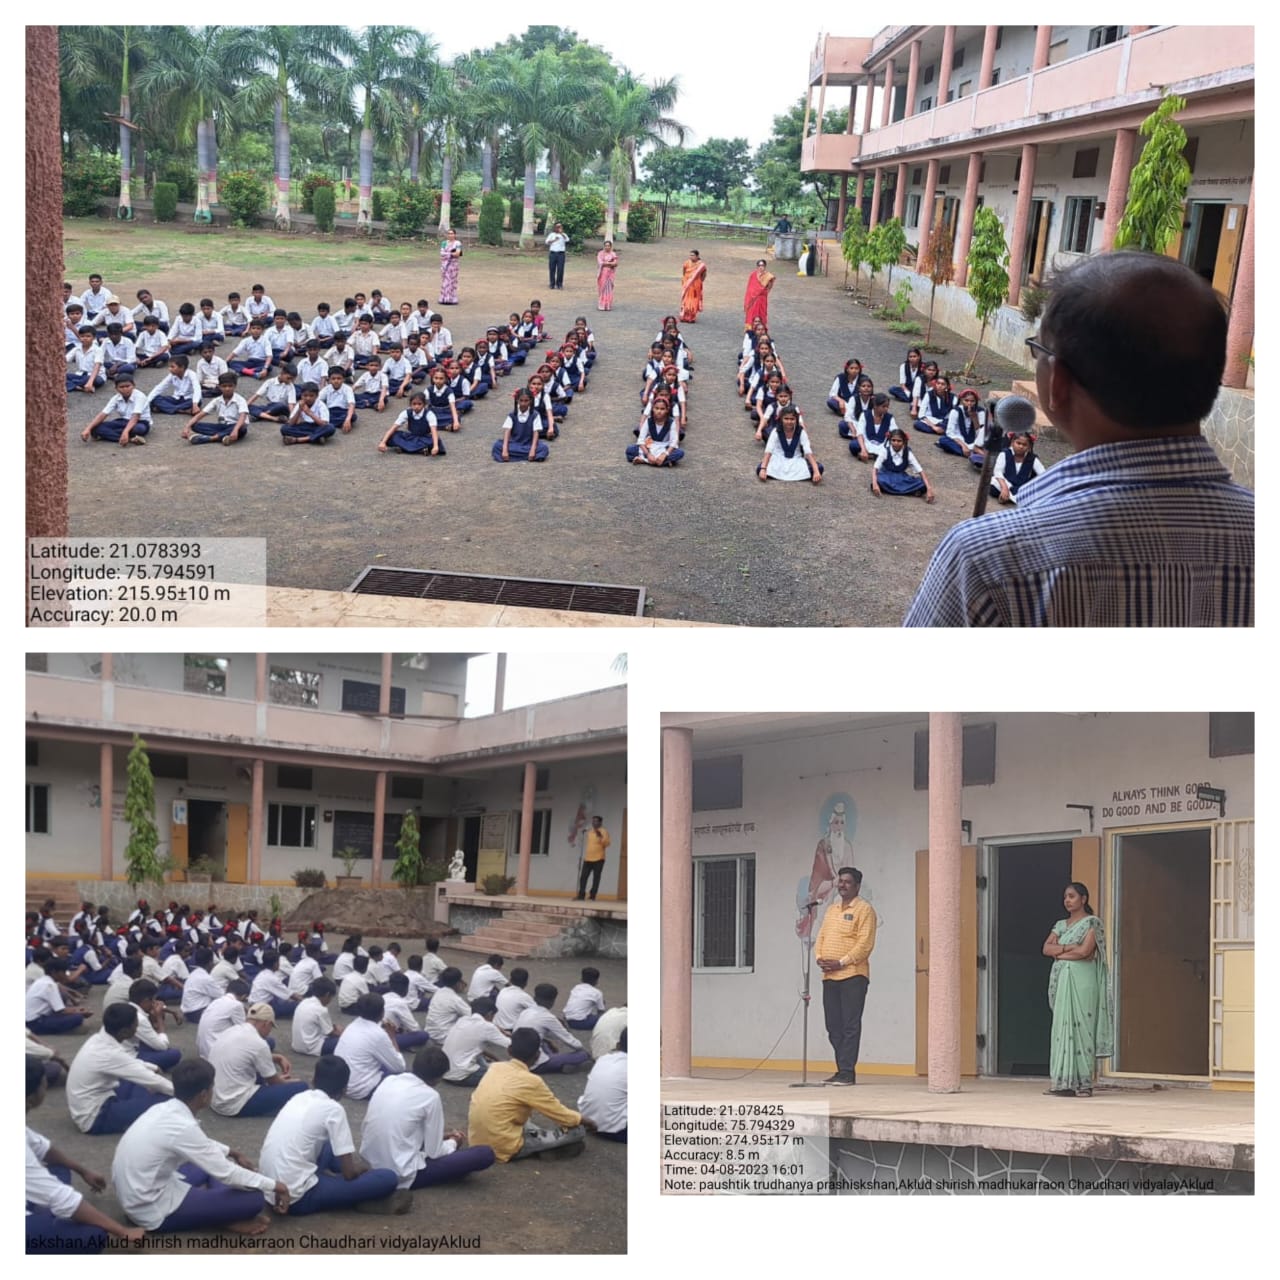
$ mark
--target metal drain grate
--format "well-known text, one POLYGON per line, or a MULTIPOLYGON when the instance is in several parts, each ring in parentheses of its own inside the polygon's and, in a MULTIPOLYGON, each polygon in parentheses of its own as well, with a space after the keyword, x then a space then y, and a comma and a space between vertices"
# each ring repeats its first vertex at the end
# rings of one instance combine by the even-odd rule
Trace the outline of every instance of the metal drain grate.
POLYGON ((348 589, 352 593, 423 599, 458 601, 576 612, 590 612, 629 616, 643 616, 645 599, 644 587, 507 577, 372 566, 361 572, 348 589))

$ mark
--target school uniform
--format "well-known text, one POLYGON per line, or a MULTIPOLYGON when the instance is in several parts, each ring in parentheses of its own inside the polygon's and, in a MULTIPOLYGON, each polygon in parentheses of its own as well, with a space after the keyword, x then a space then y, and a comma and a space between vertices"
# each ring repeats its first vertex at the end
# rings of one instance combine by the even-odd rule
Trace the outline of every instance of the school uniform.
MULTIPOLYGON (((419 413, 407 408, 396 419, 394 432, 387 444, 405 453, 418 454, 430 457, 433 442, 438 441, 438 434, 433 431, 437 424, 437 417, 427 408, 419 413)), ((437 456, 445 456, 446 452, 443 443, 439 442, 437 456)))
POLYGON ((386 299, 381 297, 376 299, 370 299, 366 306, 366 311, 377 324, 384 324, 390 320, 393 314, 390 305, 386 299))
POLYGON ((452 332, 442 326, 438 331, 434 331, 429 328, 422 336, 423 346, 430 358, 437 362, 443 357, 452 353, 453 347, 452 332))
POLYGON ((926 493, 922 470, 907 444, 900 450, 888 444, 875 460, 875 478, 882 493, 903 496, 909 496, 926 493))
POLYGON ((850 453, 861 461, 860 437, 865 445, 865 449, 873 461, 887 446, 888 433, 896 427, 892 414, 887 410, 877 428, 873 413, 869 410, 857 422, 855 435, 850 439, 849 446, 850 453))
POLYGON ((595 1122, 597 1136, 623 1143, 627 1142, 628 1056, 625 1051, 615 1051, 598 1059, 592 1068, 583 1093, 578 1100, 577 1107, 584 1119, 595 1122))
POLYGON ((427 379, 431 365, 425 352, 420 346, 416 349, 406 347, 403 353, 403 358, 409 367, 412 382, 416 384, 422 383, 427 379))
POLYGON ((401 390, 411 386, 413 369, 403 356, 398 360, 389 359, 382 366, 382 374, 387 379, 390 395, 398 395, 401 390))
POLYGON ((437 388, 433 382, 424 387, 428 409, 436 415, 437 423, 447 430, 452 429, 453 417, 453 408, 456 402, 456 398, 447 381, 442 388, 437 388))
POLYGON ((454 1139, 444 1137, 444 1110, 438 1092, 411 1072, 387 1076, 369 1101, 361 1129, 360 1155, 373 1166, 393 1169, 400 1189, 419 1189, 452 1181, 493 1165, 495 1158, 492 1148, 480 1144, 459 1150, 454 1139))
POLYGON ((297 384, 301 385, 307 382, 314 382, 319 389, 327 380, 330 366, 326 360, 318 356, 315 360, 305 357, 296 363, 297 377, 297 384))
POLYGON ((199 1056, 207 1058, 216 1040, 230 1028, 244 1024, 246 1020, 246 1007, 242 998, 227 994, 218 997, 206 1007, 200 1020, 197 1035, 197 1049, 199 1056))
POLYGON ((321 967, 318 961, 309 955, 304 954, 293 967, 288 983, 288 990, 290 995, 307 995, 312 982, 323 976, 321 967))
POLYGON ((277 1074, 270 1047, 254 1025, 247 1023, 229 1028, 217 1037, 206 1056, 215 1071, 211 1108, 219 1115, 251 1117, 276 1114, 293 1096, 306 1090, 306 1084, 300 1080, 268 1084, 260 1082, 277 1074))
MULTIPOLYGON (((195 434, 191 438, 191 443, 198 444, 221 440, 230 435, 242 415, 248 415, 248 406, 245 398, 237 393, 233 393, 229 400, 219 394, 205 415, 192 421, 191 429, 195 434)), ((246 420, 241 438, 247 433, 248 425, 246 420)))
POLYGON ((114 312, 108 307, 94 315, 90 321, 98 332, 98 336, 105 339, 109 325, 120 324, 123 336, 129 337, 136 331, 131 312, 118 307, 114 312))
POLYGON ((453 1024, 461 1017, 469 1015, 471 1011, 469 1003, 453 988, 444 988, 437 991, 432 998, 425 1021, 425 1028, 431 1040, 438 1044, 443 1044, 453 1024))
POLYGON ((188 368, 180 375, 168 374, 152 389, 147 398, 152 411, 167 414, 188 413, 201 405, 201 389, 198 376, 188 368))
POLYGON ((841 371, 833 380, 826 403, 828 408, 838 415, 844 416, 839 402, 843 401, 847 405, 857 394, 857 384, 862 375, 850 376, 841 371))
POLYGON ((1004 479, 1009 488, 1012 501, 1016 504, 1018 491, 1031 480, 1044 473, 1046 469, 1041 460, 1035 455, 1034 451, 1029 451, 1019 463, 1010 448, 1004 448, 997 459, 990 488, 991 496, 999 498, 1001 489, 995 479, 1000 478, 1004 479))
POLYGON ((333 1053, 347 1061, 350 1071, 347 1093, 353 1100, 367 1099, 378 1087, 384 1077, 405 1071, 405 1060, 381 1025, 364 1018, 357 1017, 344 1030, 333 1053))
POLYGON ((250 335, 243 338, 232 351, 228 364, 229 368, 236 373, 255 377, 271 364, 272 352, 265 335, 257 338, 250 335))
POLYGON ((474 366, 475 372, 475 383, 484 385, 484 392, 480 391, 478 385, 473 393, 478 399, 496 384, 497 375, 493 356, 487 352, 483 354, 477 352, 474 366))
POLYGON ((367 332, 357 330, 348 337, 348 345, 353 354, 354 367, 364 367, 376 356, 380 355, 380 342, 377 334, 371 330, 367 332))
MULTIPOLYGON (((765 462, 767 478, 789 481, 812 480, 812 467, 808 460, 813 452, 807 432, 799 427, 789 441, 780 427, 770 432, 765 445, 765 462)), ((826 468, 819 464, 820 473, 826 468)))
POLYGON ((309 996, 297 1003, 293 1019, 291 1043, 295 1052, 313 1056, 320 1056, 333 1053, 338 1040, 330 1013, 318 997, 309 996))
POLYGON ((355 379, 353 389, 356 408, 375 409, 388 392, 387 376, 379 370, 376 374, 367 370, 355 379))
POLYGON ((115 1003, 128 1000, 128 990, 135 979, 128 976, 119 962, 112 969, 104 992, 102 1010, 115 1003))
MULTIPOLYGON (((327 383, 320 389, 316 403, 324 405, 329 415, 329 422, 336 428, 340 428, 345 423, 349 408, 355 404, 354 391, 345 382, 336 388, 331 383, 327 383)), ((358 420, 358 414, 351 413, 351 425, 354 426, 358 420)))
POLYGON ((594 985, 584 982, 574 985, 565 1001, 563 1012, 566 1025, 573 1029, 588 1030, 592 1029, 605 1009, 605 1002, 602 994, 594 985))
POLYGON ((150 367, 164 364, 168 358, 169 346, 167 336, 157 328, 152 331, 144 329, 138 335, 135 341, 135 351, 137 363, 140 367, 150 367))
POLYGON ((185 981, 179 1008, 187 1021, 193 1023, 202 1021, 202 1015, 213 1001, 222 997, 224 993, 222 988, 202 966, 191 969, 190 977, 185 981))
POLYGON ((340 333, 344 335, 349 339, 356 330, 358 317, 355 309, 351 311, 342 311, 335 314, 333 318, 335 334, 340 333))
POLYGON ((367 973, 361 974, 353 970, 341 978, 337 997, 339 1008, 345 1011, 350 1011, 362 995, 369 994, 372 988, 367 973))
POLYGON ((100 440, 118 443, 133 415, 139 415, 130 436, 146 436, 151 428, 151 408, 145 395, 135 387, 127 398, 118 392, 109 399, 105 407, 106 418, 92 429, 91 435, 100 440))
POLYGON ((240 336, 248 332, 249 314, 242 305, 238 307, 234 307, 229 304, 219 309, 219 314, 222 320, 224 332, 227 336, 240 336))
MULTIPOLYGON (((227 362, 221 357, 215 354, 208 361, 202 357, 196 362, 195 371, 202 390, 214 394, 218 394, 218 378, 229 370, 227 362)), ((188 933, 199 933, 193 927, 188 933)), ((193 943, 197 940, 192 938, 193 943)))
POLYGON ((292 414, 296 401, 296 387, 294 383, 284 383, 277 377, 263 382, 257 394, 265 399, 257 399, 247 405, 250 418, 256 421, 265 417, 277 422, 287 421, 292 414))
POLYGON ((971 459, 976 453, 979 464, 985 456, 984 448, 987 434, 987 412, 979 407, 977 411, 977 425, 973 424, 963 408, 959 404, 948 413, 946 424, 946 434, 936 441, 936 447, 952 454, 965 456, 964 445, 969 446, 971 459))
POLYGON ((84 1014, 67 1010, 57 983, 50 975, 42 973, 40 977, 34 980, 25 992, 25 1019, 27 1028, 38 1035, 55 1034, 66 1034, 80 1027, 84 1020, 84 1014))
POLYGON ((349 974, 354 971, 354 960, 356 956, 356 952, 345 950, 338 955, 333 968, 332 978, 337 984, 349 974))
POLYGON ((396 1029, 395 1035, 397 1046, 400 1050, 415 1049, 427 1043, 429 1038, 427 1034, 416 1021, 412 1007, 408 998, 400 996, 394 992, 389 992, 384 995, 384 1021, 390 1022, 396 1029))
POLYGON ((413 970, 407 970, 406 975, 409 985, 408 999, 412 1007, 421 1012, 428 1008, 431 998, 437 989, 435 985, 429 981, 421 971, 413 970))
POLYGON ((102 356, 99 344, 95 340, 88 348, 78 345, 65 355, 68 368, 66 376, 66 390, 70 392, 84 387, 92 376, 92 385, 95 389, 104 385, 107 380, 102 370, 102 356))
POLYGON ((525 1009, 535 1007, 535 1002, 532 996, 523 988, 511 985, 502 989, 496 997, 497 1011, 494 1018, 494 1025, 500 1030, 510 1033, 515 1027, 518 1017, 525 1009))
MULTIPOLYGON (((295 414, 279 428, 284 439, 300 439, 312 444, 323 445, 337 430, 331 419, 329 409, 317 399, 310 405, 302 403, 297 406, 295 414)), ((279 964, 284 965, 287 961, 281 960, 279 964)))
MULTIPOLYGON (((666 467, 678 465, 684 455, 684 450, 678 446, 678 432, 670 415, 660 428, 655 423, 651 414, 646 414, 642 421, 637 444, 626 447, 626 457, 630 463, 645 456, 643 446, 646 442, 650 444, 649 456, 660 459, 659 465, 666 467)), ((652 465, 645 457, 646 464, 652 465)))
POLYGON ((379 334, 380 350, 387 351, 394 345, 399 345, 403 348, 406 344, 410 331, 406 323, 397 318, 386 324, 379 334))
POLYGON ((549 448, 545 441, 539 439, 543 421, 540 415, 533 409, 523 412, 513 408, 504 421, 502 431, 510 434, 494 442, 491 453, 494 461, 545 461, 549 455, 549 448), (504 438, 508 457, 503 458, 504 438))
POLYGON ((939 435, 944 432, 948 416, 958 405, 957 397, 953 394, 939 396, 936 391, 930 390, 920 401, 920 417, 914 421, 913 425, 915 429, 931 435, 939 435))
POLYGON ((265 1002, 271 1006, 278 1019, 290 1019, 294 1016, 297 1005, 290 997, 288 987, 284 979, 275 971, 268 969, 261 969, 255 977, 252 984, 249 998, 251 1003, 265 1002))
POLYGON ((549 390, 544 386, 543 390, 533 398, 531 409, 541 417, 543 425, 543 439, 549 442, 559 438, 560 432, 560 422, 554 412, 554 405, 549 390))
POLYGON ((243 301, 243 306, 250 319, 261 319, 265 327, 271 327, 276 306, 272 298, 264 293, 260 299, 252 295, 247 299, 243 301))
POLYGON ((898 383, 888 388, 888 395, 902 403, 917 403, 925 394, 923 369, 919 366, 913 373, 905 361, 900 365, 898 383))
POLYGON ((71 1219, 81 1205, 83 1197, 71 1187, 71 1171, 65 1165, 49 1165, 44 1162, 52 1144, 46 1138, 27 1127, 25 1149, 26 1254, 79 1253, 99 1253, 107 1246, 108 1232, 102 1227, 76 1222, 71 1219))
POLYGON ((609 1008, 601 1015, 592 1031, 590 1049, 593 1058, 597 1059, 615 1050, 628 1023, 628 1010, 626 1006, 609 1008))
POLYGON ((841 437, 852 441, 857 435, 855 423, 860 419, 864 419, 869 414, 871 407, 871 397, 864 399, 856 394, 848 400, 846 410, 838 427, 838 432, 841 437))
POLYGON ((199 351, 202 344, 202 330, 200 324, 194 317, 190 319, 181 316, 172 323, 169 333, 171 354, 192 355, 199 351))
POLYGON ((173 1085, 153 1066, 144 1062, 102 1028, 86 1039, 71 1064, 66 1083, 66 1098, 72 1120, 81 1132, 92 1134, 122 1133, 144 1111, 173 1095, 173 1085))
POLYGON ((100 345, 104 368, 108 378, 113 379, 124 374, 133 375, 137 370, 137 358, 135 345, 131 339, 124 337, 114 342, 110 339, 104 339, 100 345))
POLYGON ((310 323, 310 328, 312 335, 320 344, 323 349, 331 346, 338 329, 335 319, 330 315, 323 315, 317 314, 310 323))
POLYGON ((292 328, 286 324, 278 328, 274 323, 264 331, 264 338, 270 350, 272 366, 278 365, 291 358, 297 342, 297 336, 292 328))
POLYGON ((449 965, 434 951, 425 951, 422 957, 422 972, 434 990, 439 977, 449 965))
POLYGON ((529 1026, 538 1031, 542 1042, 537 1062, 530 1069, 536 1074, 547 1074, 563 1072, 589 1061, 590 1055, 576 1038, 563 1025, 550 1010, 536 1004, 531 1008, 523 1010, 516 1020, 516 1030, 529 1026), (549 1053, 548 1047, 555 1051, 549 1053))
POLYGON ((226 334, 221 315, 216 311, 212 311, 207 317, 202 310, 197 313, 196 318, 197 323, 200 327, 202 342, 211 340, 216 344, 225 340, 226 334))
POLYGON ((443 1079, 452 1084, 469 1087, 477 1085, 487 1069, 486 1049, 506 1058, 510 1040, 498 1028, 481 1014, 470 1013, 459 1018, 450 1029, 442 1046, 451 1066, 443 1079))
POLYGON ((108 301, 111 296, 110 291, 102 289, 97 291, 89 290, 80 296, 80 300, 84 309, 86 318, 97 315, 106 310, 108 301))
POLYGON ((495 991, 508 985, 508 980, 501 970, 486 962, 477 966, 469 983, 467 994, 469 1000, 479 997, 493 995, 495 991))
POLYGON ((148 1015, 139 1005, 133 1004, 137 1017, 137 1031, 133 1038, 123 1042, 142 1061, 150 1064, 165 1072, 170 1071, 181 1059, 181 1051, 170 1047, 169 1037, 155 1029, 148 1015))

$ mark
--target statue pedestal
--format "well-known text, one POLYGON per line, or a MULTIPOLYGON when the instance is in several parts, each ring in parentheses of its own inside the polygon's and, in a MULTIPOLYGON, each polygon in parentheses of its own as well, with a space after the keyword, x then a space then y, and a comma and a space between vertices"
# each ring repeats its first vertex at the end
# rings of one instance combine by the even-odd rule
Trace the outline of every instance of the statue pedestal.
POLYGON ((433 906, 433 916, 437 923, 449 924, 449 910, 448 895, 475 894, 477 887, 474 882, 448 880, 437 884, 436 894, 433 906))

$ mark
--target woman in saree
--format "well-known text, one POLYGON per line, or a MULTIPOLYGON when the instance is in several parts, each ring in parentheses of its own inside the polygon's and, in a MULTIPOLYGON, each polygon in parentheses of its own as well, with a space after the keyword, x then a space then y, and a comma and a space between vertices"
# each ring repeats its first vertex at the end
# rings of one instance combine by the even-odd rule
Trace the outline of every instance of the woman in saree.
POLYGON ((749 330, 757 319, 768 325, 768 298, 776 277, 767 270, 767 263, 763 258, 756 262, 756 268, 748 279, 744 300, 744 324, 749 330))
POLYGON ((1067 916, 1055 924, 1044 944, 1042 953, 1054 960, 1047 991, 1053 1015, 1049 1061, 1051 1085, 1045 1092, 1053 1096, 1091 1097, 1098 1059, 1113 1054, 1113 1019, 1103 922, 1092 912, 1087 886, 1074 881, 1065 888, 1063 903, 1067 916))
POLYGON ((706 264, 701 260, 699 251, 691 248, 689 257, 684 264, 682 272, 682 290, 679 322, 693 324, 703 308, 703 292, 707 269, 706 264))
POLYGON ((453 228, 447 228, 446 239, 442 242, 440 251, 441 263, 441 279, 439 302, 443 305, 453 305, 458 303, 458 284, 462 246, 453 228))
POLYGON ((611 312, 616 270, 620 258, 614 249, 611 240, 606 239, 602 248, 597 255, 598 272, 597 276, 598 302, 597 310, 611 312))

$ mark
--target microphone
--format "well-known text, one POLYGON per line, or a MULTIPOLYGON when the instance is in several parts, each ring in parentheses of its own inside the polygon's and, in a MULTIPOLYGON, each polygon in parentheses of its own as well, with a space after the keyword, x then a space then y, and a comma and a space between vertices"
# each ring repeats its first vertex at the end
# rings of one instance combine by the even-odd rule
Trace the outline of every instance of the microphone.
POLYGON ((1023 396, 1009 395, 996 400, 989 400, 987 408, 988 422, 984 447, 985 455, 972 516, 979 517, 985 513, 990 491, 991 480, 997 458, 1003 447, 1005 437, 1030 432, 1035 426, 1036 406, 1023 396))
POLYGON ((822 904, 823 900, 815 900, 805 904, 803 909, 808 910, 812 909, 822 904))

